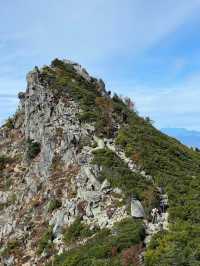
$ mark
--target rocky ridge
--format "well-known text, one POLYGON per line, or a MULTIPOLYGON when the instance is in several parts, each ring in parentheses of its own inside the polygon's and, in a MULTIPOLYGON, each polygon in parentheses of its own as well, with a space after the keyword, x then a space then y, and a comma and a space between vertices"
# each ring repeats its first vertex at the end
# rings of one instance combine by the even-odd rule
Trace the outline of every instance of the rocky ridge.
MULTIPOLYGON (((54 254, 58 254, 71 249, 70 245, 66 246, 63 237, 63 230, 73 224, 77 217, 81 217, 83 223, 88 225, 90 229, 97 228, 112 228, 114 224, 130 216, 126 201, 124 201, 124 193, 120 188, 112 187, 108 180, 100 181, 102 167, 93 163, 95 150, 107 149, 113 152, 127 165, 131 172, 140 174, 142 178, 153 184, 153 178, 142 169, 131 159, 126 156, 123 150, 115 142, 115 135, 107 137, 97 136, 94 122, 81 122, 79 118, 83 108, 71 96, 66 86, 66 93, 58 98, 50 88, 53 86, 51 79, 46 79, 46 68, 38 69, 37 67, 27 75, 27 86, 26 93, 19 93, 20 105, 12 121, 8 121, 0 130, 0 139, 1 155, 4 161, 4 165, 0 172, 1 177, 0 182, 0 225, 1 265, 45 265, 54 254), (38 243, 42 234, 48 227, 52 229, 54 249, 51 253, 44 249, 38 254, 38 243)), ((78 64, 65 60, 64 63, 76 72, 76 76, 87 82, 92 82, 93 86, 98 89, 98 96, 109 98, 103 82, 93 78, 78 64)), ((149 236, 160 230, 146 221, 149 236)), ((76 245, 82 245, 87 241, 87 237, 76 243, 76 245)), ((164 215, 161 223, 167 223, 167 214, 164 215)), ((72 78, 71 82, 76 83, 72 78)), ((55 67, 51 67, 49 71, 55 67)))

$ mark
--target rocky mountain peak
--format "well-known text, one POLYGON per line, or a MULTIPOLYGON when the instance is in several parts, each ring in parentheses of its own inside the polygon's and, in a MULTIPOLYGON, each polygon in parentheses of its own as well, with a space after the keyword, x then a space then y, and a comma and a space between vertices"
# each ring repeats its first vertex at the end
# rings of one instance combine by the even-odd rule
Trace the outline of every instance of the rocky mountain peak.
MULTIPOLYGON (((27 88, 25 93, 19 93, 20 105, 18 110, 14 117, 7 122, 1 130, 2 134, 0 145, 1 145, 2 157, 6 162, 2 166, 1 172, 2 178, 1 183, 2 189, 0 200, 2 207, 0 214, 0 240, 2 244, 2 265, 43 265, 43 260, 47 261, 55 254, 66 250, 71 247, 65 244, 63 231, 81 217, 83 224, 87 225, 90 234, 97 229, 110 228, 116 223, 128 217, 126 204, 123 200, 124 194, 120 188, 112 187, 107 179, 102 180, 101 174, 102 164, 94 162, 94 153, 105 149, 111 149, 113 154, 118 153, 113 138, 98 137, 102 134, 96 131, 97 116, 104 115, 106 119, 114 119, 102 109, 97 109, 96 104, 97 100, 110 111, 108 104, 111 100, 109 95, 106 91, 104 82, 89 76, 85 69, 79 65, 67 60, 61 61, 57 59, 52 62, 51 66, 45 66, 40 69, 36 67, 27 76, 27 88), (46 246, 39 248, 42 232, 49 228, 54 248, 49 258, 49 251, 46 246), (10 245, 13 241, 17 243, 15 248, 8 250, 10 245)), ((131 160, 126 159, 133 171, 138 171, 136 166, 131 160)), ((125 159, 125 154, 121 153, 121 157, 125 159)))
MULTIPOLYGON (((66 60, 54 59, 50 66, 36 67, 27 76, 27 87, 25 92, 19 93, 20 104, 14 116, 8 119, 0 130, 0 263, 7 266, 16 265, 24 266, 41 265, 75 266, 102 265, 144 265, 143 257, 148 265, 177 265, 177 256, 182 257, 196 249, 193 240, 198 229, 199 217, 198 201, 199 185, 200 157, 199 153, 188 148, 154 128, 150 119, 139 116, 131 99, 121 97, 106 90, 104 82, 91 76, 79 64, 66 60), (189 246, 180 255, 173 252, 182 250, 182 230, 189 246), (173 224, 169 231, 168 220, 169 214, 173 224)), ((194 255, 192 260, 199 261, 194 255)))

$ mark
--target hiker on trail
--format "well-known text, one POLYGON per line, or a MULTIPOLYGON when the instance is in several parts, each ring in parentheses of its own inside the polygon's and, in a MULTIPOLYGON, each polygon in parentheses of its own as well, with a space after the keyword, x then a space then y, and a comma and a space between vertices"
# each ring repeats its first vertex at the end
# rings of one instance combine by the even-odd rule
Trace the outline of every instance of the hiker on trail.
POLYGON ((157 208, 153 208, 151 212, 152 220, 152 222, 153 224, 158 223, 158 219, 159 213, 157 208))
POLYGON ((159 206, 158 211, 159 216, 162 216, 162 208, 160 207, 159 206))
POLYGON ((160 208, 162 213, 165 213, 165 205, 163 200, 161 200, 160 203, 160 208))
POLYGON ((162 213, 165 213, 167 208, 168 208, 168 198, 167 194, 162 194, 160 198, 160 207, 162 211, 162 213))

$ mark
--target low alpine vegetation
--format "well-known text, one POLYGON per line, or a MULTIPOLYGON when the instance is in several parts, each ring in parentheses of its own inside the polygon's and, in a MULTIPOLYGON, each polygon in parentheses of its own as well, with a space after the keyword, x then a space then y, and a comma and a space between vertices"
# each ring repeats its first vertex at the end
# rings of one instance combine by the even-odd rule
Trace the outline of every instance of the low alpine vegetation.
POLYGON ((93 164, 97 164, 97 165, 101 166, 100 181, 103 182, 106 178, 110 182, 111 186, 115 188, 117 187, 122 189, 127 200, 129 200, 132 195, 134 195, 143 202, 143 203, 148 215, 151 208, 156 205, 157 198, 157 194, 155 189, 152 183, 144 178, 141 174, 137 172, 133 172, 129 169, 127 164, 118 157, 115 153, 108 149, 100 149, 95 151, 94 150, 94 155, 93 164))
MULTIPOLYGON (((82 246, 78 246, 67 252, 55 257, 51 263, 58 266, 65 266, 63 265, 72 266, 91 266, 89 265, 98 266, 108 266, 127 265, 124 263, 136 260, 138 263, 138 257, 135 251, 133 255, 131 252, 132 257, 129 256, 130 253, 129 250, 131 248, 135 250, 139 249, 141 253, 142 247, 142 242, 144 238, 145 233, 144 228, 141 222, 132 220, 134 219, 128 218, 115 225, 111 231, 107 229, 101 230, 84 245, 82 246)), ((79 226, 77 226, 77 231, 78 230, 79 226)), ((76 223, 80 225, 78 221, 76 223)))
POLYGON ((71 243, 75 241, 80 240, 84 238, 92 236, 98 229, 96 228, 95 227, 92 231, 89 227, 89 226, 83 223, 82 222, 80 217, 77 217, 75 221, 65 230, 64 235, 64 239, 66 244, 71 243))
POLYGON ((48 227, 41 237, 41 238, 38 243, 38 247, 37 252, 40 256, 41 255, 43 251, 50 252, 52 253, 53 247, 53 236, 52 227, 48 227))
POLYGON ((11 158, 9 158, 4 155, 0 155, 0 171, 2 171, 6 166, 6 164, 8 164, 12 162, 11 158))
POLYGON ((52 212, 62 206, 61 200, 60 202, 58 199, 53 199, 49 201, 47 207, 48 211, 51 212, 52 212))

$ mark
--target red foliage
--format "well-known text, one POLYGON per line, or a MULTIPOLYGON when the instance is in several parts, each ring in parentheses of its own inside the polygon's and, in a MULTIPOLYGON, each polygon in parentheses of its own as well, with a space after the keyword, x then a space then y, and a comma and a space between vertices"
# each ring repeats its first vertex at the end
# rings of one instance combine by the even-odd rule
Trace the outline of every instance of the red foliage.
POLYGON ((132 160, 137 163, 140 161, 140 154, 138 152, 134 152, 131 157, 132 160))
POLYGON ((113 246, 111 250, 111 254, 113 258, 114 257, 116 256, 118 251, 117 248, 118 247, 113 246))
POLYGON ((111 219, 116 209, 117 208, 113 206, 109 206, 107 210, 106 209, 106 213, 109 219, 111 219))
POLYGON ((88 202, 86 201, 81 201, 77 204, 77 208, 78 210, 80 215, 82 216, 86 215, 86 209, 88 202))
POLYGON ((141 244, 137 244, 139 245, 132 246, 129 248, 123 251, 122 256, 122 265, 125 266, 129 266, 131 265, 136 266, 140 264, 139 260, 139 256, 142 251, 142 249, 141 244))
POLYGON ((125 100, 125 102, 127 106, 130 110, 133 110, 135 105, 134 103, 130 98, 126 97, 125 100))
POLYGON ((101 113, 101 118, 103 122, 104 120, 104 126, 107 136, 109 136, 111 134, 112 130, 112 121, 113 105, 111 100, 104 97, 97 97, 96 100, 96 104, 99 109, 101 113))

